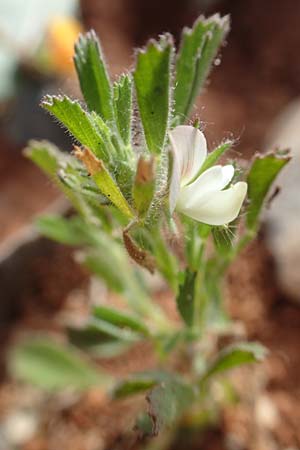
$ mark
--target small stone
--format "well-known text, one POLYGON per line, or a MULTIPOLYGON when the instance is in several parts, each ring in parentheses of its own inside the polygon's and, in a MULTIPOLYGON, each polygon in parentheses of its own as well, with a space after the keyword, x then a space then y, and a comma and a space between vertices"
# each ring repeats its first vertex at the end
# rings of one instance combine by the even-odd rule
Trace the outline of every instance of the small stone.
POLYGON ((273 403, 269 397, 265 395, 261 395, 257 400, 255 404, 255 418, 258 425, 268 429, 273 430, 279 423, 279 415, 274 403, 273 403))
POLYGON ((270 150, 277 148, 284 149, 290 148, 292 158, 276 179, 275 184, 280 187, 280 192, 274 199, 269 210, 266 211, 265 216, 267 224, 267 243, 274 257, 275 261, 279 285, 286 296, 300 303, 300 100, 296 100, 287 107, 275 122, 269 135, 267 142, 267 149, 270 150))
POLYGON ((30 412, 26 411, 18 411, 12 413, 5 417, 1 425, 1 433, 7 443, 13 446, 18 446, 23 444, 30 440, 34 435, 37 429, 37 420, 34 414, 30 412))

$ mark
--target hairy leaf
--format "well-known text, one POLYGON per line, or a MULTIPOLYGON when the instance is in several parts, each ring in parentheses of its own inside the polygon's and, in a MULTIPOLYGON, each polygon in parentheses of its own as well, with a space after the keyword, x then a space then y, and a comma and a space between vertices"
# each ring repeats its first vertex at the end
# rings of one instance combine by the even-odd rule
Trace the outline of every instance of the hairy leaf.
POLYGON ((128 74, 123 74, 118 81, 114 83, 113 91, 114 95, 113 99, 114 111, 118 130, 121 137, 125 145, 129 146, 131 142, 131 130, 132 108, 132 77, 128 74))
POLYGON ((46 141, 30 141, 27 147, 23 153, 47 174, 59 187, 77 210, 84 215, 88 214, 92 216, 92 211, 89 204, 93 202, 99 205, 101 201, 101 196, 100 192, 92 192, 83 186, 91 187, 91 181, 86 174, 82 175, 82 167, 75 159, 63 153, 56 147, 46 141))
POLYGON ((184 122, 185 118, 190 112, 197 96, 204 84, 209 73, 212 64, 215 58, 221 44, 229 30, 229 20, 228 15, 222 18, 218 15, 215 15, 206 20, 201 18, 196 21, 192 29, 185 28, 183 32, 180 48, 176 65, 175 100, 175 113, 178 117, 180 122, 184 122))
POLYGON ((202 18, 198 19, 192 28, 185 28, 182 34, 181 43, 176 65, 176 69, 175 92, 174 96, 175 100, 175 113, 178 117, 180 122, 184 122, 186 117, 190 112, 196 98, 204 84, 209 73, 212 64, 221 44, 225 37, 229 29, 229 20, 227 16, 222 18, 218 15, 215 15, 206 20, 202 18))
POLYGON ((87 148, 83 150, 78 147, 75 147, 75 156, 85 165, 87 170, 100 190, 102 194, 106 196, 119 210, 129 218, 133 218, 134 214, 129 205, 115 181, 110 174, 101 160, 97 159, 93 153, 87 148))
POLYGON ((80 36, 75 46, 75 52, 74 61, 80 84, 83 95, 90 111, 94 111, 100 115, 105 121, 110 121, 114 118, 114 114, 112 100, 112 91, 108 74, 98 38, 93 30, 83 35, 80 36))
POLYGON ((169 34, 162 37, 160 42, 150 41, 147 47, 139 52, 137 56, 137 62, 134 77, 138 105, 143 126, 146 142, 149 150, 153 153, 160 153, 165 143, 167 129, 169 121, 171 98, 170 80, 171 60, 173 52, 173 44, 169 34))
POLYGON ((65 96, 45 96, 41 104, 41 105, 58 119, 82 145, 88 148, 94 152, 96 156, 105 161, 109 161, 113 152, 114 154, 114 148, 108 138, 109 130, 100 117, 94 114, 90 114, 83 110, 79 103, 77 101, 73 101, 65 96))
POLYGON ((248 188, 248 193, 249 205, 247 209, 246 225, 249 230, 255 231, 257 226, 260 213, 265 199, 273 182, 279 173, 291 158, 287 155, 282 155, 278 152, 264 155, 256 155, 251 167, 247 178, 248 188))

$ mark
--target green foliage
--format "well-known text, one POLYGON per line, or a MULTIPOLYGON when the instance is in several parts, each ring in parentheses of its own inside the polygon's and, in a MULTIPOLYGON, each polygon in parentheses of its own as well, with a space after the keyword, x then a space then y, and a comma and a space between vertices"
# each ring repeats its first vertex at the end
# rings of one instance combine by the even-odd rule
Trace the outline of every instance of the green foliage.
POLYGON ((170 73, 173 50, 173 44, 170 35, 164 35, 158 43, 151 40, 146 48, 138 52, 136 68, 134 72, 134 79, 139 110, 147 145, 150 152, 159 154, 164 146, 166 138, 166 133, 170 118, 171 94, 171 77, 170 73))
POLYGON ((247 216, 246 223, 249 230, 255 231, 258 225, 259 215, 266 197, 273 182, 279 173, 288 162, 290 159, 289 155, 277 152, 264 155, 257 155, 253 162, 247 178, 249 205, 247 209, 247 216))
POLYGON ((110 381, 110 377, 106 374, 102 373, 99 369, 89 363, 70 346, 65 346, 52 340, 43 337, 25 340, 16 346, 10 354, 9 365, 11 373, 18 378, 36 385, 48 390, 66 389, 67 388, 82 390, 92 386, 107 385, 110 381))
POLYGON ((106 121, 112 121, 114 117, 114 112, 112 98, 113 95, 108 74, 98 38, 93 30, 84 35, 81 36, 75 46, 75 50, 74 61, 80 84, 81 89, 88 107, 90 111, 94 111, 102 117, 106 121))
MULTIPOLYGON (((186 120, 198 93, 202 89, 217 52, 228 31, 229 18, 214 16, 206 20, 200 18, 191 29, 185 29, 175 65, 173 59, 175 50, 171 36, 163 35, 157 42, 151 40, 145 48, 137 52, 136 66, 131 73, 124 74, 111 86, 98 40, 93 31, 80 37, 75 49, 75 63, 86 107, 64 96, 46 96, 41 105, 57 118, 73 136, 78 144, 71 155, 64 154, 47 142, 30 142, 25 154, 50 177, 70 200, 75 211, 67 218, 52 215, 37 219, 38 228, 46 236, 64 244, 77 247, 75 258, 103 282, 108 290, 115 293, 93 308, 83 324, 77 327, 70 323, 67 327, 67 336, 72 346, 60 345, 46 339, 26 341, 16 346, 11 355, 11 368, 18 377, 50 389, 60 389, 67 386, 82 389, 104 383, 109 387, 112 397, 117 398, 146 393, 152 422, 151 434, 157 434, 160 429, 175 423, 196 404, 201 413, 209 415, 208 406, 214 410, 216 403, 209 381, 240 365, 260 361, 266 352, 260 344, 238 343, 217 352, 216 342, 224 330, 230 335, 231 324, 224 310, 222 295, 222 283, 229 264, 255 234, 262 205, 274 179, 288 161, 288 156, 275 154, 256 157, 248 174, 248 203, 245 218, 238 216, 234 222, 217 226, 200 223, 187 216, 170 212, 170 192, 178 174, 176 170, 180 155, 169 152, 168 134, 173 126, 186 120), (160 371, 144 372, 114 380, 83 358, 83 351, 99 358, 116 356, 146 342, 156 355, 160 371), (160 289, 166 288, 158 303, 151 290, 153 282, 145 276, 145 268, 158 274, 166 284, 159 284, 160 289), (166 298, 171 294, 175 297, 177 310, 173 310, 166 298), (238 222, 244 220, 246 226, 237 227, 238 222), (140 137, 139 130, 144 132, 145 142, 140 137)), ((209 153, 197 176, 213 166, 233 145, 227 140, 209 153)), ((188 170, 190 161, 184 161, 183 171, 188 170)), ((149 433, 149 421, 144 422, 143 428, 149 433)), ((209 181, 204 189, 215 189, 209 181)), ((243 176, 238 170, 233 181, 243 176)))

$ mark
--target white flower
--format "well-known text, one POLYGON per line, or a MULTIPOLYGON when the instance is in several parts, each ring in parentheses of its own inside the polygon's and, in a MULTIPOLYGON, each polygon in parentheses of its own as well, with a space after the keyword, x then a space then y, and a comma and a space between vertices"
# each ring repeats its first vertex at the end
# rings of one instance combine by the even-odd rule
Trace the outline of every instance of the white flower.
POLYGON ((173 155, 173 169, 171 177, 169 202, 171 214, 176 209, 180 212, 198 221, 215 226, 227 224, 234 220, 238 215, 247 192, 247 183, 243 182, 238 182, 228 187, 234 175, 234 167, 230 165, 223 166, 219 165, 214 166, 206 170, 198 176, 201 168, 207 156, 207 146, 204 134, 197 129, 191 126, 176 126, 169 134, 173 155))

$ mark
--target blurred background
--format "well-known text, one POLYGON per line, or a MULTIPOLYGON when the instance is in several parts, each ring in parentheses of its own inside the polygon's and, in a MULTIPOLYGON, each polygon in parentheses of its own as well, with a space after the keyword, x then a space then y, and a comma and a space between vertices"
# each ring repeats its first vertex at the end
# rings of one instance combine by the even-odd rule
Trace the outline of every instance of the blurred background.
POLYGON ((119 411, 102 412, 100 398, 91 394, 83 399, 66 399, 56 403, 29 389, 22 391, 7 377, 4 360, 6 347, 22 329, 55 329, 57 317, 70 309, 80 308, 80 292, 87 288, 88 276, 73 260, 69 249, 36 237, 32 222, 37 215, 46 211, 62 211, 65 206, 58 193, 41 172, 21 155, 28 139, 49 139, 68 152, 71 148, 72 140, 38 105, 43 94, 64 92, 78 98, 80 94, 72 63, 73 45, 80 32, 94 27, 100 38, 112 78, 132 66, 134 49, 164 31, 170 31, 178 40, 183 26, 190 26, 200 14, 231 14, 232 30, 210 77, 210 83, 198 100, 195 113, 201 122, 211 149, 225 137, 235 137, 234 153, 243 159, 250 159, 256 151, 266 152, 277 146, 292 148, 293 161, 280 178, 281 192, 266 215, 262 234, 228 273, 228 307, 235 318, 241 321, 249 337, 262 341, 271 349, 271 356, 253 378, 254 368, 249 374, 249 380, 237 380, 243 400, 239 406, 226 409, 219 424, 197 443, 196 449, 300 449, 300 232, 300 131, 300 4, 299 0, 48 0, 0 0, 0 321, 1 327, 0 450, 23 449, 28 450, 65 449, 96 450, 107 448, 126 448, 124 443, 119 447, 108 446, 107 442, 116 442, 119 411), (244 393, 245 382, 249 383, 249 392, 244 393))

